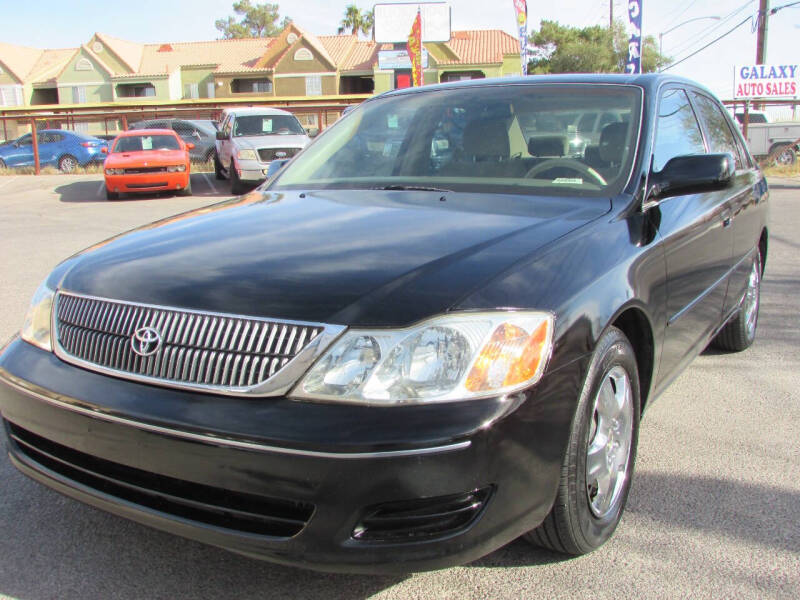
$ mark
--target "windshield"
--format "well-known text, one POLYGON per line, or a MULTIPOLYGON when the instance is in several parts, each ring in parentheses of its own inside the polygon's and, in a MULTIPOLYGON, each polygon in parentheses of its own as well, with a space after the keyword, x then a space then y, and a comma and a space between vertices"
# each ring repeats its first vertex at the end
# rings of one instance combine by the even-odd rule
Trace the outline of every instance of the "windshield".
POLYGON ((613 85, 500 85, 466 89, 461 87, 393 96, 366 102, 362 107, 329 129, 286 167, 269 189, 430 188, 459 191, 584 196, 606 196, 618 193, 627 181, 635 153, 639 124, 641 93, 638 87, 613 85))
POLYGON ((234 122, 233 133, 234 137, 249 136, 280 135, 304 135, 305 131, 295 117, 290 115, 250 115, 237 117, 234 122))
POLYGON ((142 135, 140 136, 129 136, 119 137, 114 147, 113 152, 131 152, 147 150, 180 150, 180 145, 177 138, 171 135, 142 135))

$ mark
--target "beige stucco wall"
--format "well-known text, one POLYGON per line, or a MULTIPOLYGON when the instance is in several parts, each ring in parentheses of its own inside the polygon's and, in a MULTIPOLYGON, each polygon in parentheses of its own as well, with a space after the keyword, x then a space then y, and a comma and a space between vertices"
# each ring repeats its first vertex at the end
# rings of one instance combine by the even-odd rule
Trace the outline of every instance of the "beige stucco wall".
MULTIPOLYGON (((275 96, 306 96, 306 86, 305 75, 295 77, 281 77, 274 80, 275 96)), ((335 95, 338 93, 337 78, 335 72, 330 74, 321 76, 321 87, 322 95, 335 95)))
POLYGON ((288 50, 283 58, 275 65, 274 72, 278 74, 309 73, 315 73, 328 72, 336 67, 330 64, 302 37, 288 50), (304 60, 298 61, 294 60, 295 53, 302 48, 309 50, 313 56, 312 60, 304 60))

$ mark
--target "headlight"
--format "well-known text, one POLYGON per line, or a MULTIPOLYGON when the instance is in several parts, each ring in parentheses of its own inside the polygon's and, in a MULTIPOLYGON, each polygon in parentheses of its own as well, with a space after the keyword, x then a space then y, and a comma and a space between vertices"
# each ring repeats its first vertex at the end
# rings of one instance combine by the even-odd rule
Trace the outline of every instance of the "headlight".
POLYGON ((51 314, 54 296, 54 292, 47 287, 45 283, 42 283, 37 290, 34 295, 29 306, 21 332, 21 338, 26 341, 40 348, 48 351, 52 351, 51 337, 51 314))
POLYGON ((167 172, 183 172, 187 169, 185 165, 174 165, 172 166, 168 166, 167 168, 167 172))
POLYGON ((344 334, 314 365, 292 392, 291 397, 377 405, 417 404, 460 400, 501 395, 514 392, 536 383, 541 376, 551 351, 553 328, 552 314, 540 312, 490 312, 441 316, 402 330, 351 330, 344 334))
POLYGON ((120 175, 124 174, 124 169, 123 169, 107 168, 109 169, 105 169, 106 174, 111 175, 120 175))
POLYGON ((242 160, 258 160, 257 156, 255 151, 250 149, 238 150, 237 157, 242 160))

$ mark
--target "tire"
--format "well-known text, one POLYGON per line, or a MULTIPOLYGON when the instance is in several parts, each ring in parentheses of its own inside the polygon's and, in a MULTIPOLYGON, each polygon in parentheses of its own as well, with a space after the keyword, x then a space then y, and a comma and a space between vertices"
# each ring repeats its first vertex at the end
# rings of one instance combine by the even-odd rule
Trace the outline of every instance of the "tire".
POLYGON ((177 195, 180 196, 191 196, 192 194, 192 187, 191 180, 189 177, 188 183, 186 187, 182 189, 177 191, 177 195))
POLYGON ((770 149, 770 155, 780 149, 780 153, 775 158, 775 164, 782 166, 792 166, 796 161, 796 154, 794 148, 790 145, 777 145, 770 149))
POLYGON ((120 199, 120 194, 116 192, 111 192, 106 186, 106 197, 108 201, 114 201, 120 199))
POLYGON ((742 351, 750 347, 755 340, 760 302, 761 266, 761 252, 757 249, 753 262, 748 280, 748 285, 736 315, 726 323, 712 341, 712 346, 718 349, 734 352, 742 351))
POLYGON ((79 165, 78 160, 74 156, 67 154, 60 157, 58 163, 58 167, 60 171, 66 173, 70 173, 74 172, 79 165))
POLYGON ((640 414, 640 394, 638 372, 634 351, 625 335, 617 328, 611 327, 599 340, 581 391, 563 464, 556 499, 550 513, 539 526, 524 536, 531 543, 558 552, 571 555, 582 555, 597 549, 611 537, 621 519, 630 489, 635 458, 640 414), (607 485, 595 475, 604 473, 610 477, 607 485), (609 458, 615 469, 606 468, 609 458))
POLYGON ((224 180, 225 178, 222 165, 215 150, 213 153, 215 176, 216 180, 224 180))
POLYGON ((242 183, 238 176, 235 166, 231 163, 230 173, 231 189, 231 193, 236 196, 244 194, 247 190, 247 186, 242 183))

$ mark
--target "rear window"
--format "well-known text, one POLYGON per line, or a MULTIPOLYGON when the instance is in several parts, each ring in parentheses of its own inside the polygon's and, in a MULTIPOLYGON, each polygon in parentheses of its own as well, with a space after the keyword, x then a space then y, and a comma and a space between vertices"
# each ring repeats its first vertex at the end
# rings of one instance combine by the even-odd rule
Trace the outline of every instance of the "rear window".
POLYGON ((167 135, 142 135, 140 136, 126 136, 118 138, 114 147, 113 152, 130 152, 152 150, 180 150, 180 144, 175 136, 167 135))

